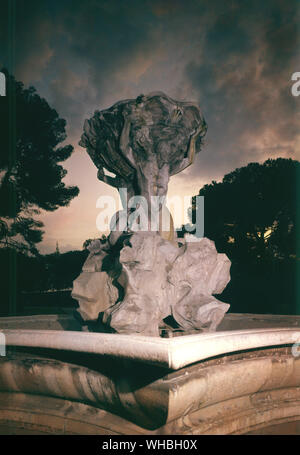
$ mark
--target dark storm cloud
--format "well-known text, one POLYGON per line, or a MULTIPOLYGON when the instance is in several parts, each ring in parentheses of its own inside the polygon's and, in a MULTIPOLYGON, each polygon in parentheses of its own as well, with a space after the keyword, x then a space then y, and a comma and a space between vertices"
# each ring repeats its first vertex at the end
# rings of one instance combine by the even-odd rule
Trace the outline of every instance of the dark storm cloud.
MULTIPOLYGON (((291 95, 291 74, 300 70, 300 4, 298 0, 227 0, 85 0, 16 0, 15 38, 12 42, 13 28, 9 27, 7 2, 3 2, 0 24, 0 63, 10 67, 18 79, 35 86, 40 94, 67 120, 69 139, 75 146, 80 138, 84 119, 92 115, 95 109, 102 109, 121 99, 134 97, 155 90, 162 90, 172 97, 199 102, 208 124, 208 132, 204 149, 192 167, 176 177, 181 188, 193 181, 196 188, 205 182, 222 178, 223 174, 252 161, 263 161, 270 157, 299 157, 299 99, 291 95), (15 49, 15 59, 13 59, 13 44, 15 49)), ((82 182, 73 182, 83 187, 85 177, 83 172, 82 182)))
MULTIPOLYGON (((77 129, 86 110, 90 115, 98 106, 107 92, 115 93, 113 83, 116 76, 139 53, 149 54, 151 50, 151 40, 148 32, 152 26, 151 18, 154 16, 150 8, 138 1, 65 1, 17 0, 16 5, 16 29, 15 38, 11 45, 15 47, 15 65, 11 68, 23 82, 35 85, 58 110, 63 115, 67 117, 72 131, 77 129)), ((7 49, 3 49, 0 62, 7 64, 7 49)), ((0 21, 7 25, 7 14, 0 21)), ((114 93, 116 102, 119 94, 114 93)))
MULTIPOLYGON (((291 85, 290 80, 292 73, 297 70, 300 62, 299 43, 299 12, 296 2, 289 2, 287 6, 282 2, 234 2, 232 7, 215 16, 214 24, 206 31, 201 62, 196 64, 192 61, 186 65, 186 74, 193 86, 198 88, 200 103, 203 107, 209 127, 209 133, 207 137, 207 151, 198 162, 203 172, 216 176, 251 161, 262 160, 269 157, 282 156, 296 157, 297 147, 296 142, 299 137, 299 100, 291 96, 290 89, 291 85), (218 173, 214 169, 217 165, 218 173)), ((199 169, 191 168, 189 177, 196 176, 199 169)))

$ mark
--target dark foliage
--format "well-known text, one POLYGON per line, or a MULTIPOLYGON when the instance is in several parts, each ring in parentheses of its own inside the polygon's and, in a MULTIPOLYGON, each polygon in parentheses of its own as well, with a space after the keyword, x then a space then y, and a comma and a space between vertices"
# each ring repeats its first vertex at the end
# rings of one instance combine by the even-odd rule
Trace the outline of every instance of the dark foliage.
MULTIPOLYGON (((268 159, 264 164, 251 163, 224 176, 223 181, 219 183, 214 181, 200 190, 198 194, 205 197, 205 236, 215 241, 218 252, 225 252, 232 262, 231 272, 232 280, 223 293, 221 299, 230 303, 232 312, 242 312, 280 314, 300 314, 300 304, 297 289, 297 273, 299 276, 299 244, 296 237, 297 203, 298 192, 297 182, 300 176, 300 162, 290 159, 268 159)), ((193 203, 189 213, 192 222, 195 217, 195 205, 193 203)))
POLYGON ((61 254, 55 253, 47 255, 31 256, 15 250, 3 247, 0 251, 0 266, 2 277, 0 284, 1 301, 0 310, 0 315, 4 316, 15 312, 19 314, 26 312, 25 305, 30 307, 35 306, 41 308, 46 305, 58 307, 60 306, 68 306, 70 292, 65 294, 67 298, 60 298, 64 296, 60 293, 44 292, 70 289, 74 280, 80 273, 83 264, 88 255, 88 251, 71 251, 61 254))
POLYGON ((59 163, 66 160, 71 154, 74 148, 70 145, 57 146, 66 139, 65 126, 66 122, 58 116, 57 112, 48 105, 47 101, 39 96, 33 87, 25 89, 22 83, 17 81, 3 69, 7 76, 7 96, 0 98, 0 124, 1 142, 0 165, 0 246, 12 247, 19 250, 37 252, 35 245, 42 240, 42 223, 34 220, 33 216, 39 213, 40 208, 51 212, 62 206, 68 205, 73 198, 78 195, 79 189, 74 186, 67 187, 62 180, 67 171, 59 163))

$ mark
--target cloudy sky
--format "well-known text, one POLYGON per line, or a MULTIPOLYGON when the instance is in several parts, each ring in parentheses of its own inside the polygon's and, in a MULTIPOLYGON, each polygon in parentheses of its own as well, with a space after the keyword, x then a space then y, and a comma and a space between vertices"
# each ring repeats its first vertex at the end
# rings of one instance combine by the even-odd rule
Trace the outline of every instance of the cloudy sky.
POLYGON ((41 218, 45 225, 45 236, 40 248, 40 252, 53 252, 57 241, 61 251, 80 248, 86 238, 100 237, 96 225, 96 218, 99 212, 95 201, 103 194, 116 195, 116 191, 97 180, 97 170, 84 149, 77 145, 81 135, 84 119, 91 117, 96 109, 103 109, 124 98, 134 98, 141 94, 159 90, 176 99, 198 102, 208 124, 205 146, 192 166, 170 180, 169 195, 195 195, 203 184, 222 179, 224 174, 253 161, 263 162, 267 158, 285 157, 300 158, 299 109, 300 99, 291 95, 291 75, 300 69, 300 2, 296 0, 90 0, 9 0, 14 9, 6 10, 5 1, 1 2, 2 13, 0 19, 0 67, 5 66, 27 86, 32 85, 67 122, 68 142, 75 146, 74 154, 63 165, 69 171, 64 182, 79 185, 80 193, 69 206, 52 213, 43 213, 41 218))

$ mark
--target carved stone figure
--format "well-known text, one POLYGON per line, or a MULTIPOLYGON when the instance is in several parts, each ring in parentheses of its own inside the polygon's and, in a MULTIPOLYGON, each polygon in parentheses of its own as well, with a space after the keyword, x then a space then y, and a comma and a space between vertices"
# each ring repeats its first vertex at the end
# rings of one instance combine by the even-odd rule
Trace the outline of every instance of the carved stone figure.
POLYGON ((157 232, 136 232, 119 238, 119 253, 107 250, 107 246, 96 242, 90 246, 91 252, 83 267, 83 272, 74 283, 73 297, 78 299, 80 304, 79 311, 83 319, 94 320, 103 312, 101 322, 120 333, 136 332, 146 335, 159 335, 159 328, 166 317, 172 315, 179 326, 185 329, 215 330, 230 305, 218 301, 212 294, 220 294, 230 280, 230 262, 226 255, 217 253, 213 242, 205 238, 197 242, 189 242, 175 245, 164 239, 157 232), (102 261, 101 270, 105 270, 105 258, 110 265, 110 269, 106 268, 106 272, 98 270, 102 261), (118 287, 121 293, 117 292, 118 287))
POLYGON ((195 154, 200 151, 202 140, 206 132, 207 127, 198 106, 192 103, 175 101, 161 92, 155 92, 146 96, 141 95, 135 100, 125 100, 117 103, 107 110, 96 111, 93 118, 84 122, 84 133, 79 144, 86 148, 90 156, 98 169, 98 178, 108 184, 118 188, 127 188, 129 198, 134 195, 141 195, 145 197, 150 207, 151 204, 151 196, 165 196, 167 193, 169 177, 183 170, 193 162, 195 154), (113 173, 115 177, 105 175, 104 168, 113 173))
POLYGON ((196 328, 204 330, 215 330, 217 326, 223 318, 225 312, 229 309, 229 305, 219 301, 212 295, 222 293, 230 280, 230 262, 226 255, 217 253, 214 242, 206 238, 202 238, 197 242, 189 242, 185 244, 185 252, 176 259, 170 272, 169 281, 174 284, 176 294, 173 301, 172 312, 175 320, 185 329, 191 329, 196 328))
MULTIPOLYGON (((191 242, 176 239, 173 228, 166 234, 159 225, 157 231, 133 232, 127 224, 125 229, 113 230, 106 241, 96 241, 89 246, 90 254, 85 263, 81 274, 74 282, 72 296, 79 301, 79 313, 85 322, 98 320, 103 327, 121 333, 137 333, 157 336, 164 319, 171 316, 182 329, 215 330, 230 305, 217 300, 213 295, 221 293, 230 279, 230 262, 225 254, 218 254, 212 241, 204 238, 191 242)), ((192 103, 174 101, 160 91, 146 96, 142 95, 135 100, 120 101, 107 110, 96 111, 92 119, 85 121, 83 135, 79 144, 85 147, 98 169, 98 178, 115 187, 127 189, 128 197, 143 195, 151 211, 156 210, 161 214, 165 209, 164 200, 154 207, 151 196, 166 196, 170 177, 184 169, 192 163, 195 155, 200 150, 207 127, 198 106, 192 103), (113 173, 115 177, 105 175, 105 169, 113 173)), ((114 224, 119 227, 121 217, 128 214, 126 201, 122 200, 124 209, 116 214, 114 224)), ((146 217, 150 226, 150 211, 146 217)))

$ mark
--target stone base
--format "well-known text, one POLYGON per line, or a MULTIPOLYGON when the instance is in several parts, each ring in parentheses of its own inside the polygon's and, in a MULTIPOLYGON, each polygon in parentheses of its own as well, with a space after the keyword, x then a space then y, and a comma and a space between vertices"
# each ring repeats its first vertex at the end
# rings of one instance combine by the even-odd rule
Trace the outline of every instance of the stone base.
POLYGON ((300 359, 292 358, 289 347, 256 351, 213 359, 171 373, 155 370, 137 371, 135 364, 135 377, 129 375, 133 368, 128 365, 127 373, 114 381, 106 371, 104 364, 98 372, 85 367, 27 354, 15 354, 0 362, 0 434, 143 434, 152 435, 167 434, 171 435, 210 434, 262 434, 276 428, 295 429, 300 421, 300 359))
POLYGON ((6 356, 0 357, 0 434, 96 434, 100 435, 129 434, 164 435, 183 434, 293 434, 298 432, 300 417, 300 358, 296 345, 300 340, 300 316, 247 315, 227 314, 221 324, 221 332, 183 335, 180 331, 166 331, 167 338, 158 338, 127 335, 74 332, 74 319, 70 316, 34 316, 10 318, 0 318, 0 327, 6 338, 7 345, 6 356))
MULTIPOLYGON (((222 323, 225 331, 200 335, 184 335, 175 332, 173 337, 167 339, 148 337, 77 332, 58 330, 60 317, 35 316, 24 318, 1 318, 0 323, 8 344, 6 356, 0 357, 0 434, 144 434, 148 435, 219 434, 262 434, 298 431, 300 418, 300 356, 295 345, 300 342, 300 316, 237 315, 228 314, 222 323), (37 325, 39 320, 40 325, 48 330, 30 330, 30 324, 37 325), (227 330, 238 326, 241 330, 227 330), (261 328, 246 328, 256 326, 261 328)), ((60 320, 66 328, 69 315, 60 320)))

